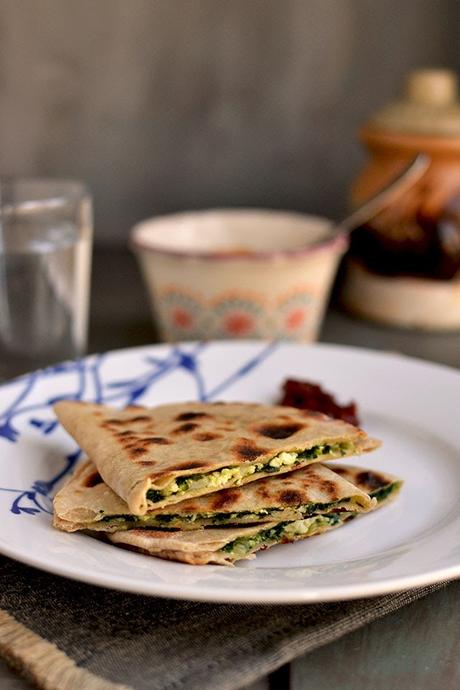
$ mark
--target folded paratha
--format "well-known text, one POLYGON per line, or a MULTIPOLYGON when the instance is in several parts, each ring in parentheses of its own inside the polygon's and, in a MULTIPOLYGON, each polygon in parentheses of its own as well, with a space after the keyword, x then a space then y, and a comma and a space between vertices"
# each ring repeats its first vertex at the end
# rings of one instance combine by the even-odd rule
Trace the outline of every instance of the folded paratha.
MULTIPOLYGON (((301 520, 275 522, 243 527, 211 528, 194 531, 184 531, 132 530, 115 532, 106 536, 112 543, 130 548, 151 555, 166 559, 199 565, 208 564, 231 565, 238 560, 253 558, 256 551, 274 546, 278 544, 297 541, 341 526, 357 514, 346 511, 326 514, 317 514, 301 520)), ((375 507, 381 507, 397 494, 402 484, 400 479, 380 472, 376 473, 358 468, 351 467, 346 469, 350 476, 358 476, 360 483, 360 488, 369 492, 376 500, 375 507)))
POLYGON ((384 503, 386 504, 390 501, 396 498, 403 484, 403 480, 389 473, 366 469, 354 466, 341 464, 327 465, 336 474, 351 483, 356 487, 369 494, 371 497, 376 499, 377 503, 374 507, 375 508, 384 503))
POLYGON ((159 407, 118 410, 101 405, 72 401, 61 401, 54 406, 59 420, 95 464, 103 480, 127 503, 132 514, 144 515, 148 510, 253 481, 274 473, 290 472, 313 462, 344 457, 372 450, 380 444, 363 431, 342 421, 332 419, 320 413, 285 407, 245 403, 202 403, 196 402, 165 405, 159 407))
POLYGON ((340 509, 352 512, 364 512, 370 510, 376 502, 369 495, 319 462, 289 473, 273 475, 245 485, 186 500, 159 510, 149 511, 143 516, 131 515, 127 504, 114 493, 101 479, 94 464, 89 459, 77 468, 76 472, 54 498, 54 526, 65 531, 74 531, 84 529, 109 532, 127 529, 150 528, 198 529, 202 527, 247 524, 272 521, 302 519, 318 512, 327 513, 340 509))

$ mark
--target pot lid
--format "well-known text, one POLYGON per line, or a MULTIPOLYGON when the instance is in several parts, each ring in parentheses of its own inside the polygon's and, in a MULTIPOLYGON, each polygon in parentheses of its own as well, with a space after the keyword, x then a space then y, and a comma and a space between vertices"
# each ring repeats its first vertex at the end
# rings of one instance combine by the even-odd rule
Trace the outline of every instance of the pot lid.
POLYGON ((460 102, 458 98, 458 83, 456 74, 452 71, 440 69, 426 69, 414 71, 408 75, 404 96, 401 100, 391 103, 373 117, 368 124, 372 127, 394 132, 444 136, 449 137, 460 137, 460 102))

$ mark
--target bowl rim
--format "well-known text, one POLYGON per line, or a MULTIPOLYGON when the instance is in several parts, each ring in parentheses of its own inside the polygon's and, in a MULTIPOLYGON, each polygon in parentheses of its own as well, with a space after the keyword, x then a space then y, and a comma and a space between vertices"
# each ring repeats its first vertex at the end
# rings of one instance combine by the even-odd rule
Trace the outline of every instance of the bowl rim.
POLYGON ((219 261, 245 261, 300 257, 314 252, 327 249, 345 252, 349 243, 348 236, 346 232, 331 233, 325 237, 305 246, 282 249, 272 249, 243 252, 237 250, 233 251, 178 249, 174 249, 155 245, 139 238, 140 230, 147 225, 157 225, 168 219, 182 219, 186 216, 202 216, 215 213, 247 214, 283 215, 305 220, 327 222, 333 229, 333 222, 324 216, 280 209, 273 209, 249 207, 245 208, 215 208, 166 214, 147 218, 137 223, 130 230, 129 245, 134 252, 147 252, 172 257, 219 261))

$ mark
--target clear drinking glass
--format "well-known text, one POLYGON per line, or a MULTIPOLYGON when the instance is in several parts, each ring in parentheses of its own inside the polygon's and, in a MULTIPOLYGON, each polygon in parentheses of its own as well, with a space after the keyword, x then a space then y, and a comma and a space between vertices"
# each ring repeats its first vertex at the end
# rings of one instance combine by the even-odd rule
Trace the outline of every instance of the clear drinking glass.
POLYGON ((91 198, 84 185, 76 181, 52 179, 16 179, 2 177, 0 181, 0 380, 8 378, 67 359, 72 359, 83 354, 86 349, 92 237, 92 209, 91 198))

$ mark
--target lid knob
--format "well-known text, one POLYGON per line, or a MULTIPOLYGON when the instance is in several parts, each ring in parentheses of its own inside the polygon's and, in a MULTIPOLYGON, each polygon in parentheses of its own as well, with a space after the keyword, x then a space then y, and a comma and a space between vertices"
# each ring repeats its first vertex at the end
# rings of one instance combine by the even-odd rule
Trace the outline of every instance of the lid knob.
POLYGON ((438 69, 422 69, 411 72, 407 78, 406 91, 406 96, 412 103, 416 104, 434 106, 447 106, 455 104, 457 97, 457 88, 458 84, 456 74, 450 70, 438 69))

